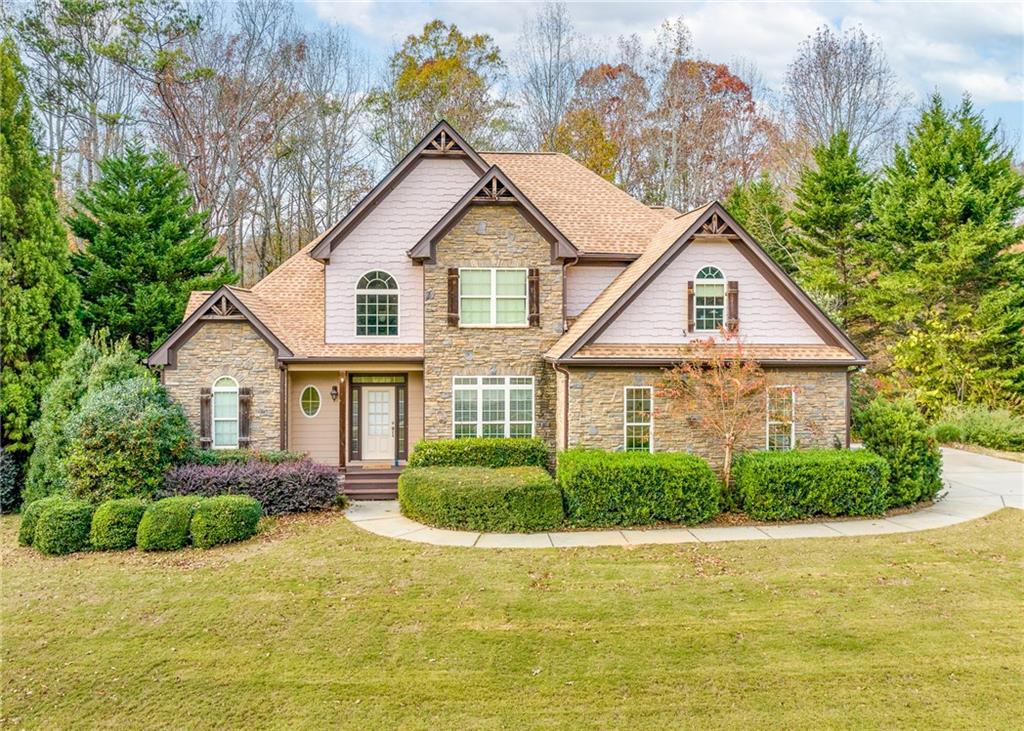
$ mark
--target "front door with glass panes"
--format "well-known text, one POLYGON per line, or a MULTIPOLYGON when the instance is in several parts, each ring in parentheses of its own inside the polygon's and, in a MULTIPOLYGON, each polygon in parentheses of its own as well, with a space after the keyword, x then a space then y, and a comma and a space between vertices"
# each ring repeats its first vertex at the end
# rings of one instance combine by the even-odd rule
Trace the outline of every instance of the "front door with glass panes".
POLYGON ((363 438, 363 460, 393 461, 395 454, 395 388, 388 386, 382 387, 363 387, 364 404, 362 430, 363 438))

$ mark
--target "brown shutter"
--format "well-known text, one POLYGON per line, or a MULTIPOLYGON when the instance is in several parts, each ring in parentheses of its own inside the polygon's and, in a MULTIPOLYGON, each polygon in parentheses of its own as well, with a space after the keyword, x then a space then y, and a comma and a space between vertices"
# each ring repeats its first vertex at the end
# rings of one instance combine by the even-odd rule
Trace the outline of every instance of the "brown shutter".
POLYGON ((250 447, 250 427, 251 417, 252 389, 247 387, 245 388, 239 388, 238 397, 239 400, 238 405, 239 412, 238 417, 238 440, 239 448, 244 449, 250 447))
POLYGON ((540 323, 540 304, 539 281, 539 270, 535 268, 529 269, 528 284, 529 327, 539 327, 540 323))
POLYGON ((727 284, 727 312, 726 323, 729 330, 735 332, 738 328, 739 319, 738 302, 738 282, 730 280, 727 284))
POLYGON ((211 412, 211 403, 212 393, 209 387, 201 388, 200 401, 200 445, 201 449, 210 449, 212 445, 211 412))
POLYGON ((448 268, 447 319, 449 326, 457 327, 459 324, 459 272, 457 268, 448 268))
POLYGON ((692 333, 695 329, 694 288, 694 281, 687 281, 687 332, 692 333))

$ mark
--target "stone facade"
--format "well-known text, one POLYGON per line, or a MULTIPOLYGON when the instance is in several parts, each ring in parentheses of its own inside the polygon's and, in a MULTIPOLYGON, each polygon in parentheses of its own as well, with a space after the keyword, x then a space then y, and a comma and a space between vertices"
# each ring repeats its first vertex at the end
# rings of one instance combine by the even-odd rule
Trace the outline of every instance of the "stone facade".
POLYGON ((436 246, 436 262, 424 264, 424 352, 425 358, 424 397, 425 437, 429 439, 452 437, 452 379, 456 376, 534 376, 535 434, 555 448, 556 391, 554 370, 541 357, 562 333, 562 265, 551 261, 551 246, 515 205, 472 205, 463 217, 436 246), (539 269, 540 327, 504 328, 461 328, 447 325, 447 271, 449 267, 518 267, 539 269))
MULTIPOLYGON (((571 368, 569 374, 568 445, 592 447, 610 450, 622 450, 624 438, 624 387, 633 386, 656 386, 662 375, 661 369, 595 368, 571 368)), ((797 447, 829 447, 846 444, 847 432, 846 416, 847 382, 845 369, 786 368, 766 370, 771 384, 794 386, 796 391, 795 414, 797 447)), ((677 413, 670 405, 654 395, 653 441, 655 451, 686 451, 702 456, 718 469, 722 467, 723 453, 717 439, 699 430, 686 415, 677 413)), ((742 449, 761 449, 765 448, 766 434, 764 428, 748 436, 742 449)))
POLYGON ((172 399, 182 406, 197 436, 200 430, 200 394, 203 387, 211 387, 216 379, 226 375, 236 379, 240 387, 252 388, 252 405, 250 429, 251 447, 257 450, 272 450, 280 448, 280 373, 273 348, 246 322, 234 321, 207 321, 177 350, 176 367, 166 368, 161 377, 172 399))

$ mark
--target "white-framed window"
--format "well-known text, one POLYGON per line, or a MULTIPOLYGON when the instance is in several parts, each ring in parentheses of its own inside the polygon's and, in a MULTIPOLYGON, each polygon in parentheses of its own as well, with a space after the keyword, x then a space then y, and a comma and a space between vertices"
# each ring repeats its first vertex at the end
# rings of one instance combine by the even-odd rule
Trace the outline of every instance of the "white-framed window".
POLYGON ((377 336, 397 336, 399 332, 399 292, 397 282, 389 273, 379 270, 374 270, 363 275, 357 284, 356 293, 356 336, 372 337, 377 336))
POLYGON ((215 381, 212 390, 211 406, 212 432, 212 449, 236 449, 239 445, 238 437, 239 433, 239 389, 237 381, 229 376, 222 376, 215 381))
POLYGON ((459 303, 460 327, 526 327, 528 323, 528 270, 516 268, 461 268, 459 272, 459 303))
POLYGON ((465 437, 532 437, 534 426, 534 378, 527 376, 485 376, 481 377, 453 377, 453 437, 465 437))
POLYGON ((322 403, 320 391, 314 386, 309 385, 304 388, 300 396, 300 406, 303 413, 306 417, 312 418, 318 415, 322 403))
POLYGON ((627 386, 624 390, 624 451, 653 451, 653 387, 646 386, 640 387, 633 387, 627 386))
POLYGON ((795 445, 795 407, 796 395, 795 388, 789 385, 769 386, 767 395, 766 438, 766 448, 771 451, 788 450, 793 449, 795 445))
POLYGON ((717 331, 722 327, 725 321, 726 285, 725 276, 719 268, 712 266, 705 266, 697 273, 694 289, 694 323, 696 331, 717 331))

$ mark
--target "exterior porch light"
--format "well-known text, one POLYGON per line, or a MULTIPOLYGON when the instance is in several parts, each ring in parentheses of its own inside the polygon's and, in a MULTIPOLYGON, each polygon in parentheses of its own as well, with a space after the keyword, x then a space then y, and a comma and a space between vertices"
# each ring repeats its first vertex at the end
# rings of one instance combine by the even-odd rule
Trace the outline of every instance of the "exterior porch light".
POLYGON ((339 390, 336 384, 331 387, 330 395, 333 401, 337 401, 339 394, 339 390))

